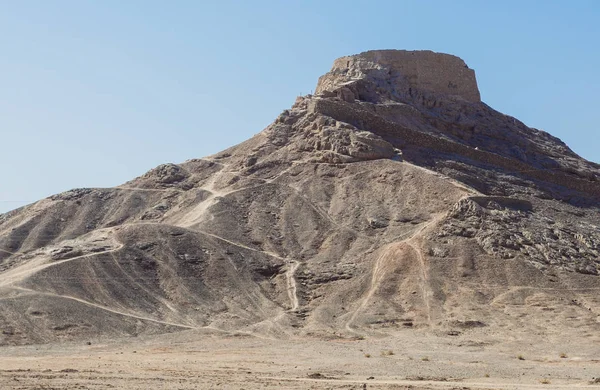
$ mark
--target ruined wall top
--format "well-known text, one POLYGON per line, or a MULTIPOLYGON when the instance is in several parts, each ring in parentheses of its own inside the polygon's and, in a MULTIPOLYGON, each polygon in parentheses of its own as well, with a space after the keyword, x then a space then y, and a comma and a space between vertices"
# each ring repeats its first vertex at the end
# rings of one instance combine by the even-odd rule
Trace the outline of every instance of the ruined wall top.
POLYGON ((473 102, 480 102, 480 96, 474 70, 470 69, 462 59, 452 55, 427 51, 383 50, 374 50, 355 55, 342 57, 335 60, 331 71, 320 78, 316 90, 317 94, 327 91, 333 91, 350 82, 365 78, 374 73, 378 74, 378 78, 385 77, 393 78, 397 81, 399 75, 403 83, 418 90, 440 94, 459 96, 466 100, 473 102))

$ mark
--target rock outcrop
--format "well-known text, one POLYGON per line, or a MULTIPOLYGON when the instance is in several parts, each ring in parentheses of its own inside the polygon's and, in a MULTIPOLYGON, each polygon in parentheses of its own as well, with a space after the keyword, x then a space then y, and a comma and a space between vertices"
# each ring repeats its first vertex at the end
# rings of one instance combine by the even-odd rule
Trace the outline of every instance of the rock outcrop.
MULTIPOLYGON (((505 175, 546 183, 539 185, 553 197, 568 199, 576 197, 569 189, 593 199, 600 197, 599 165, 586 161, 578 156, 561 141, 545 132, 527 127, 519 121, 498 112, 481 102, 474 72, 458 57, 426 51, 408 51, 387 50, 366 52, 336 60, 331 71, 320 78, 316 91, 317 97, 309 100, 309 110, 354 126, 360 130, 372 132, 402 151, 404 156, 417 164, 441 170, 454 176, 464 175, 456 170, 465 159, 471 171, 478 166, 487 172, 491 166, 505 175), (562 190, 557 192, 555 186, 559 186, 562 190)), ((504 195, 502 189, 491 190, 504 180, 481 180, 476 187, 504 195)), ((476 175, 467 173, 471 178, 485 175, 476 175)))
POLYGON ((577 325, 585 334, 599 334, 600 298, 600 166, 579 157, 557 138, 492 109, 481 101, 474 74, 458 57, 430 52, 374 51, 335 60, 333 69, 319 80, 316 94, 301 97, 255 137, 210 157, 161 166, 119 187, 103 189, 77 189, 60 194, 0 216, 0 344, 23 344, 83 338, 164 333, 190 329, 286 337, 295 336, 358 337, 411 329, 455 333, 485 327, 509 328, 549 335, 577 325))

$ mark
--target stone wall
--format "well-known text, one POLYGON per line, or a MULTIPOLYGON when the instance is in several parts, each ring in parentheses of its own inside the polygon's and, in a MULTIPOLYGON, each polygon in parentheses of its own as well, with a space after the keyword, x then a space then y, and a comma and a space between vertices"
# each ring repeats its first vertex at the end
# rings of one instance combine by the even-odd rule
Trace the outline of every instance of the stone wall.
POLYGON ((480 96, 474 71, 467 66, 463 60, 456 56, 428 51, 380 50, 363 52, 357 55, 342 57, 336 60, 330 72, 320 78, 316 90, 317 94, 338 89, 347 83, 366 77, 370 74, 375 74, 379 77, 394 79, 395 83, 399 82, 397 78, 399 75, 404 88, 407 86, 419 90, 441 94, 459 96, 471 102, 480 102, 480 96))

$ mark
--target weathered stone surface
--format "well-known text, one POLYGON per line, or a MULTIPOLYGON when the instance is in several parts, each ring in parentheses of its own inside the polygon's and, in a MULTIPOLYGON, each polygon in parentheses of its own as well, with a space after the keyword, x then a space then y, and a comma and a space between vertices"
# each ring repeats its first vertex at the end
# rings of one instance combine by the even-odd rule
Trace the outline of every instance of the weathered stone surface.
MULTIPOLYGON (((578 223, 569 213, 556 208, 551 219, 534 208, 530 202, 512 198, 488 197, 474 197, 464 199, 457 203, 440 229, 437 237, 458 236, 474 238, 486 253, 506 259, 521 256, 542 269, 554 266, 568 270, 597 275, 600 270, 600 231, 594 226, 578 223)), ((538 203, 536 208, 543 207, 543 203, 538 203)))
POLYGON ((337 96, 342 100, 347 102, 352 103, 354 102, 355 98, 353 91, 348 88, 343 87, 337 90, 337 96))
POLYGON ((480 95, 477 85, 474 71, 467 66, 464 61, 455 56, 429 51, 377 50, 336 59, 330 72, 320 78, 316 90, 317 94, 344 88, 345 84, 365 78, 384 80, 391 80, 399 90, 415 89, 436 94, 451 95, 458 96, 472 102, 480 102, 480 95))
POLYGON ((480 101, 473 71, 456 57, 429 52, 376 51, 336 60, 332 71, 320 79, 316 96, 302 96, 255 137, 208 158, 160 166, 118 188, 71 190, 0 216, 0 329, 20 329, 0 336, 0 345, 174 332, 186 329, 214 329, 276 337, 335 334, 351 337, 364 333, 427 328, 454 335, 482 328, 502 331, 509 327, 556 335, 565 327, 576 326, 589 334, 598 334, 600 271, 600 166, 579 157, 558 139, 493 110, 480 101), (44 321, 26 313, 38 313, 40 302, 44 305, 44 321), (89 326, 70 326, 85 317, 89 326), (521 307, 527 318, 513 308, 521 307))

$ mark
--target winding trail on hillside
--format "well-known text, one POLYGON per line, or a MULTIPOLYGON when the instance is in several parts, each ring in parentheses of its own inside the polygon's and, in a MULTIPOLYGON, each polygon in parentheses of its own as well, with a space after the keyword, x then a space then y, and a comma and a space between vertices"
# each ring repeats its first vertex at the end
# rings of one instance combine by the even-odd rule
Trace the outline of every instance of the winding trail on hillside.
POLYGON ((66 299, 72 300, 92 307, 116 314, 141 320, 148 321, 165 325, 172 326, 189 329, 199 329, 199 327, 192 326, 164 321, 148 317, 141 316, 116 310, 97 304, 78 298, 70 296, 38 291, 22 287, 12 286, 10 287, 14 289, 28 292, 32 294, 49 296, 66 299))
POLYGON ((419 261, 419 267, 421 271, 421 277, 422 281, 421 286, 423 299, 426 307, 428 324, 431 325, 431 302, 432 294, 429 288, 428 268, 426 264, 420 248, 412 242, 421 238, 423 234, 441 221, 445 216, 444 212, 434 216, 434 218, 419 228, 407 238, 388 244, 387 248, 383 249, 383 253, 376 260, 373 268, 371 281, 369 289, 358 308, 354 311, 345 325, 345 329, 353 333, 357 333, 352 327, 352 323, 356 320, 357 316, 363 311, 379 287, 385 276, 386 272, 382 264, 387 253, 387 249, 392 246, 398 246, 404 244, 408 245, 416 254, 419 261))
POLYGON ((288 260, 285 258, 280 256, 273 252, 261 250, 250 247, 243 244, 232 241, 220 236, 205 231, 197 230, 193 231, 204 235, 209 236, 237 247, 267 255, 281 260, 288 260))
MULTIPOLYGON (((37 261, 30 262, 6 272, 0 275, 0 287, 10 287, 25 290, 29 290, 22 287, 12 286, 43 270, 52 267, 68 262, 83 260, 95 256, 106 255, 110 255, 112 259, 117 265, 121 272, 126 277, 130 277, 121 266, 115 257, 114 254, 124 247, 120 242, 119 245, 107 251, 90 253, 58 261, 41 263, 37 261)), ((285 274, 286 288, 290 303, 288 310, 282 308, 281 313, 289 311, 294 312, 299 308, 299 300, 297 294, 297 286, 295 278, 295 272, 300 264, 298 261, 289 259, 268 251, 259 250, 214 234, 202 231, 194 230, 194 232, 219 240, 240 248, 269 256, 287 262, 288 266, 285 274)), ((53 295, 79 301, 117 314, 128 315, 129 314, 91 303, 79 298, 54 294, 38 292, 38 293, 48 295, 53 295)), ((250 300, 257 309, 262 312, 266 320, 269 320, 269 315, 262 311, 262 306, 259 301, 261 297, 255 296, 254 292, 247 291, 247 295, 250 300)), ((182 324, 170 323, 138 315, 137 318, 161 322, 170 325, 174 325, 191 328, 197 328, 182 324)), ((158 298, 163 304, 173 312, 177 310, 165 300, 158 298)), ((277 322, 282 316, 278 315, 270 319, 273 322, 277 322)), ((238 270, 234 263, 230 260, 231 265, 237 272, 238 270)), ((149 224, 154 225, 154 223, 144 223, 144 225, 149 224)), ((149 293, 146 289, 142 287, 143 290, 149 293)), ((130 224, 133 226, 142 224, 130 224)), ((49 261, 47 258, 41 261, 49 261)), ((136 285, 140 284, 132 280, 136 285)), ((29 291, 36 292, 34 289, 29 291)))
POLYGON ((0 287, 8 286, 23 280, 28 277, 47 268, 53 267, 61 264, 95 256, 97 256, 116 252, 123 248, 123 243, 118 243, 120 244, 116 247, 107 251, 90 253, 58 261, 39 264, 39 262, 32 261, 21 266, 10 270, 4 273, 0 274, 0 287))
MULTIPOLYGON (((232 171, 225 171, 230 165, 220 164, 223 168, 216 173, 199 188, 210 193, 210 195, 195 207, 176 223, 176 225, 187 228, 196 225, 204 220, 209 209, 213 205, 221 198, 238 192, 261 187, 268 184, 283 185, 280 183, 273 183, 279 178, 293 167, 293 165, 269 179, 261 179, 261 184, 225 191, 216 189, 216 184, 225 172, 240 174, 240 172, 232 171)), ((240 243, 232 241, 221 236, 198 229, 191 229, 194 231, 240 248, 270 256, 286 262, 288 265, 285 275, 288 296, 290 301, 291 312, 295 312, 299 307, 299 303, 295 273, 300 264, 298 261, 281 256, 274 252, 257 249, 240 243)), ((317 213, 331 222, 336 223, 327 215, 321 210, 315 207, 310 201, 309 203, 317 213)), ((298 189, 285 185, 289 188, 293 190, 300 196, 298 189)), ((229 259, 232 266, 238 271, 237 266, 229 259)), ((282 316, 279 315, 274 318, 277 320, 282 316)))
MULTIPOLYGON (((299 301, 297 291, 297 285, 295 277, 295 273, 300 264, 297 260, 292 260, 288 258, 282 257, 273 252, 256 249, 224 238, 214 234, 202 231, 197 231, 198 233, 209 236, 240 248, 267 255, 289 263, 285 274, 287 287, 288 296, 290 300, 291 311, 294 312, 299 308, 299 301)), ((237 272, 237 268, 234 263, 230 261, 230 262, 237 272)))
MULTIPOLYGON (((200 187, 196 190, 203 190, 209 193, 208 197, 198 204, 194 206, 192 210, 188 211, 178 222, 177 225, 188 228, 202 221, 208 209, 217 202, 219 197, 223 196, 222 192, 216 190, 215 185, 217 181, 223 174, 225 170, 221 169, 215 173, 200 187)), ((219 164, 221 165, 225 168, 224 164, 219 164)))
MULTIPOLYGON (((291 168, 301 163, 293 163, 290 167, 267 179, 261 179, 259 184, 229 190, 216 188, 225 174, 240 174, 240 172, 227 170, 230 165, 220 164, 223 168, 211 175, 198 190, 203 190, 209 193, 206 199, 195 205, 183 215, 172 215, 166 218, 177 221, 172 225, 189 228, 206 220, 210 208, 221 198, 234 193, 249 190, 271 184, 287 188, 293 191, 293 196, 297 196, 322 218, 331 224, 330 230, 341 229, 349 231, 356 235, 366 237, 375 245, 371 238, 335 221, 329 213, 304 195, 301 188, 288 183, 279 181, 291 168)), ((301 264, 299 261, 285 257, 273 252, 255 248, 206 231, 191 228, 190 230, 243 249, 262 254, 284 261, 286 265, 284 275, 289 303, 288 309, 284 309, 275 317, 263 311, 260 302, 264 297, 255 291, 246 291, 250 300, 263 315, 266 321, 278 322, 287 313, 297 312, 300 307, 297 281, 295 275, 301 264)), ((119 245, 106 251, 87 254, 53 262, 47 259, 29 262, 0 275, 0 286, 10 286, 31 276, 47 268, 67 262, 85 259, 98 255, 109 254, 126 277, 131 278, 120 265, 113 254, 122 248, 124 244, 119 245)), ((438 215, 414 231, 407 233, 407 238, 398 237, 399 241, 387 245, 407 244, 415 253, 421 270, 421 280, 422 294, 427 313, 427 320, 431 325, 431 300, 433 295, 429 286, 428 267, 420 247, 422 242, 419 238, 426 230, 440 221, 442 216, 438 215)), ((384 250, 374 263, 369 289, 359 305, 345 325, 348 331, 355 332, 353 325, 357 318, 365 309, 384 280, 388 271, 385 266, 386 258, 384 250)), ((180 193, 185 192, 176 188, 156 189, 125 187, 115 187, 114 190, 180 193)), ((75 297, 61 296, 67 299, 71 299, 122 315, 128 315, 117 310, 113 310, 75 297)), ((171 325, 195 328, 188 325, 171 323, 142 316, 135 317, 171 325)), ((164 299, 159 299, 172 313, 177 310, 164 299)), ((435 175, 439 173, 412 164, 405 163, 435 175)), ((457 187, 472 193, 474 190, 457 183, 457 187)), ((0 248, 0 251, 13 255, 17 254, 0 248)), ((239 272, 234 262, 228 259, 234 269, 239 272)), ((352 176, 370 172, 365 170, 356 173, 352 176)), ((133 280, 131 281, 147 292, 140 284, 133 280)))
POLYGON ((380 272, 382 260, 385 254, 384 251, 377 259, 373 268, 372 272, 372 276, 369 290, 359 306, 353 313, 348 321, 346 322, 345 327, 350 332, 356 333, 356 330, 352 329, 351 325, 356 319, 359 313, 362 312, 374 294, 378 287, 383 276, 380 272))
POLYGON ((432 323, 431 312, 432 314, 431 303, 433 296, 429 280, 429 265, 427 264, 423 255, 422 246, 422 240, 426 232, 427 232, 437 225, 446 215, 446 213, 439 213, 432 220, 421 228, 418 232, 405 242, 415 251, 420 264, 422 283, 421 283, 423 299, 426 307, 426 312, 428 324, 431 328, 432 323), (415 244, 416 241, 419 244, 415 244))

